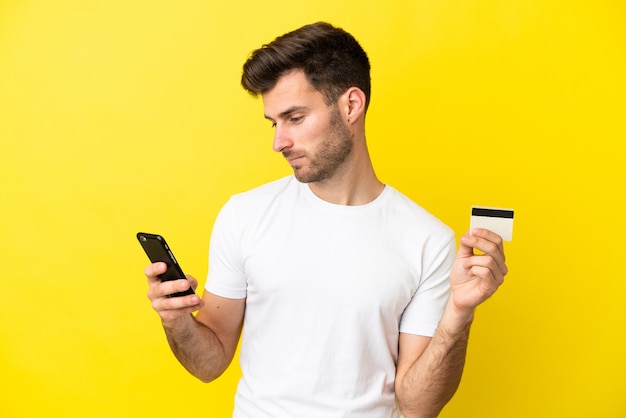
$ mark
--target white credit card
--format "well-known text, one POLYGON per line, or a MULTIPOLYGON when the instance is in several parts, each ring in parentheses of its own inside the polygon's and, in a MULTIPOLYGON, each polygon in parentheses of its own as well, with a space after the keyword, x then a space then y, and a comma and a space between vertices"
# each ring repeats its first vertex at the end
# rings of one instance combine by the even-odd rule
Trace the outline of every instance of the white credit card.
POLYGON ((510 209, 476 206, 472 206, 472 209, 470 223, 470 229, 479 228, 487 229, 500 235, 504 241, 512 241, 514 210, 510 209))

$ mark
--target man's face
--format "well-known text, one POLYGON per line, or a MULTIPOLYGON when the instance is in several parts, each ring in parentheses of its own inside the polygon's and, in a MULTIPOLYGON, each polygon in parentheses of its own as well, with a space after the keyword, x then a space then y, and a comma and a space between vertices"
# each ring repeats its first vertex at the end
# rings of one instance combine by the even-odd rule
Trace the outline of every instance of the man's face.
POLYGON ((314 89, 306 79, 302 71, 294 71, 281 77, 275 87, 263 95, 265 117, 272 122, 275 129, 273 148, 277 152, 281 152, 293 168, 295 177, 301 182, 317 182, 329 179, 342 167, 352 152, 352 135, 342 120, 336 105, 328 107, 324 102, 322 94, 314 89))

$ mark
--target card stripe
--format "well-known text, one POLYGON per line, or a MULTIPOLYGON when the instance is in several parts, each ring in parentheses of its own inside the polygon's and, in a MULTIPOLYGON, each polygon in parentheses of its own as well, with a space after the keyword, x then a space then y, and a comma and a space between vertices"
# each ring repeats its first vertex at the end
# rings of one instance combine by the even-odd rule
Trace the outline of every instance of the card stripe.
POLYGON ((514 219, 514 210, 496 209, 481 208, 473 207, 472 210, 472 216, 494 217, 501 218, 507 218, 514 219))

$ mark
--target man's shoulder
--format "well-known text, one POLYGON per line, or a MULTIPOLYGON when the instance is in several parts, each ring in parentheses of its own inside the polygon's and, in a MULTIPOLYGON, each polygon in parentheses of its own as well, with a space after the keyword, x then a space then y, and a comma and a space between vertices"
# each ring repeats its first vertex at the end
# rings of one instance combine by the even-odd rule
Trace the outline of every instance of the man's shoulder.
POLYGON ((298 183, 294 176, 290 175, 255 187, 246 191, 234 194, 230 199, 244 202, 257 201, 260 199, 272 199, 281 194, 296 188, 298 183))
POLYGON ((409 222, 408 225, 418 225, 420 229, 426 229, 436 234, 453 235, 453 230, 439 218, 428 210, 423 207, 410 197, 403 193, 392 187, 388 186, 390 199, 393 203, 392 207, 396 214, 400 218, 407 218, 414 219, 416 222, 409 222))
POLYGON ((287 176, 282 178, 272 181, 242 192, 232 195, 222 210, 225 210, 250 216, 277 202, 279 200, 298 192, 298 183, 294 176, 287 176))

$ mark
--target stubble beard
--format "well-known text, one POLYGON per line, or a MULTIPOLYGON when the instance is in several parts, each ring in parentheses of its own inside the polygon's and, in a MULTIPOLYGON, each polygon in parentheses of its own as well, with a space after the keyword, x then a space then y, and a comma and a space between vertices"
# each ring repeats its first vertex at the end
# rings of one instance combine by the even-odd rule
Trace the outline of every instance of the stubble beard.
POLYGON ((331 178, 345 162, 352 152, 353 146, 353 141, 352 134, 342 120, 339 112, 335 105, 332 110, 327 133, 327 139, 321 146, 317 153, 309 157, 309 167, 305 169, 294 167, 294 175, 298 181, 303 183, 318 182, 331 178))

